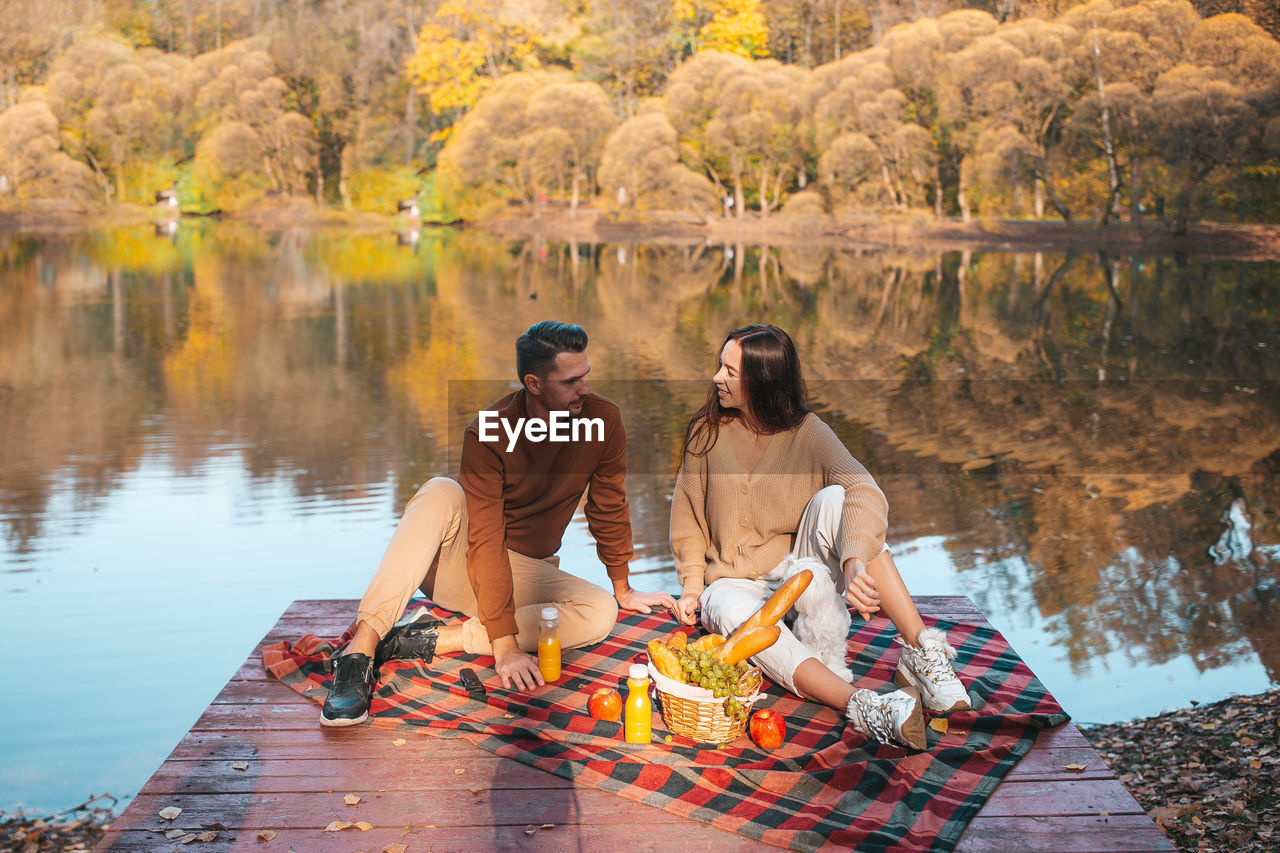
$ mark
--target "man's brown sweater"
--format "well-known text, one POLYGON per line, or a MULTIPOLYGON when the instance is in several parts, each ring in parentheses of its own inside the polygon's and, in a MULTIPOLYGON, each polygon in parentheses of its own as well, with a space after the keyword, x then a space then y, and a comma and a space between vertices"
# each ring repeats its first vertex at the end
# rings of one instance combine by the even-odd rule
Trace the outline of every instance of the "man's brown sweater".
MULTIPOLYGON (((597 544, 597 552, 611 579, 626 578, 633 551, 626 487, 626 437, 618 406, 605 398, 590 393, 578 418, 604 421, 604 441, 533 442, 522 433, 508 453, 508 438, 502 426, 496 427, 497 441, 481 441, 479 416, 465 430, 459 480, 466 496, 468 516, 467 567, 481 619, 491 640, 517 632, 508 549, 532 558, 547 558, 558 552, 564 532, 585 490, 587 494, 585 513, 590 531, 597 544)), ((529 418, 523 387, 487 407, 514 428, 519 418, 529 418)))

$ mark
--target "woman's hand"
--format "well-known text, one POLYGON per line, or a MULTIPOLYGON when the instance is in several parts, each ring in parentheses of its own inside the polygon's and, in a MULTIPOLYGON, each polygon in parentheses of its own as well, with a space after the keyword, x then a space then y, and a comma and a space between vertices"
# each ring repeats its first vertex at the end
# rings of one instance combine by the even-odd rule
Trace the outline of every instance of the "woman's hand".
POLYGON ((877 584, 867 571, 864 563, 859 558, 849 558, 843 565, 846 582, 845 598, 866 620, 870 619, 872 614, 878 612, 880 603, 877 584))
POLYGON ((695 625, 697 620, 696 612, 698 605, 698 596, 694 595, 683 595, 680 599, 675 602, 675 606, 671 613, 682 623, 688 625, 695 625))

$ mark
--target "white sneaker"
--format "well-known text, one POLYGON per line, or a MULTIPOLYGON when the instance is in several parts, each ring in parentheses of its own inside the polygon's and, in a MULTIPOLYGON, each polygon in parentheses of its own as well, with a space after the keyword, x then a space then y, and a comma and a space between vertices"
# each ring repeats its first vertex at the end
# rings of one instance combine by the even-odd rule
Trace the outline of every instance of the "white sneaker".
POLYGON ((868 689, 861 689, 854 692, 847 705, 846 716, 857 731, 869 738, 887 744, 895 741, 911 749, 923 750, 928 747, 918 690, 911 686, 883 695, 868 689))
POLYGON ((918 689, 926 707, 933 711, 947 713, 972 709, 967 691, 956 675, 950 661, 956 657, 956 650, 947 643, 945 631, 935 628, 927 628, 921 632, 918 638, 919 646, 912 646, 899 639, 904 646, 895 675, 895 682, 901 686, 912 686, 918 689))

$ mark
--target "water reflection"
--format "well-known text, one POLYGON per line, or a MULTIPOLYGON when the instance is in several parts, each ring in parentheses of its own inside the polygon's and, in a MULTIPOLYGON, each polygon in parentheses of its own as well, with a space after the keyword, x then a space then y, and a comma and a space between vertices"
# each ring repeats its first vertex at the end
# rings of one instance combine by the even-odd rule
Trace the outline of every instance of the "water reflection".
MULTIPOLYGON (((54 606, 66 584, 83 584, 60 555, 85 551, 127 556, 140 577, 162 576, 195 592, 218 576, 235 577, 258 622, 210 616, 234 631, 231 669, 290 598, 358 595, 403 502, 428 476, 456 470, 460 426, 512 381, 512 341, 530 323, 553 316, 587 326, 596 388, 618 400, 628 420, 637 565, 650 585, 676 590, 667 544, 668 498, 684 419, 699 403, 725 330, 763 317, 790 329, 805 356, 818 408, 889 493, 892 541, 915 592, 971 594, 1071 710, 1087 720, 1119 719, 1280 679, 1280 627, 1274 614, 1280 546, 1280 438, 1274 265, 1078 254, 983 254, 661 243, 505 243, 472 231, 278 231, 183 222, 179 229, 144 228, 56 237, 0 235, 0 561, 9 646, 44 625, 32 611, 54 606), (136 489, 166 493, 189 512, 163 534, 180 540, 157 556, 147 522, 159 505, 130 498, 136 489), (185 539, 207 572, 174 577, 185 539), (339 529, 352 549, 342 561, 324 553, 339 529), (107 520, 127 518, 129 542, 103 533, 107 520), (226 513, 208 513, 209 501, 229 503, 226 513), (1113 681, 1142 689, 1099 690, 1113 681), (255 523, 275 535, 245 533, 255 523)), ((5 779, 0 807, 28 796, 39 772, 5 779)), ((136 641, 140 649, 188 628, 176 615, 136 641)), ((186 715, 192 719, 230 669, 207 674, 186 715)), ((158 761, 190 722, 179 713, 177 733, 153 747, 158 761)), ((585 531, 575 525, 565 548, 586 553, 585 531)), ((11 732, 35 725, 32 710, 5 725, 11 732)))

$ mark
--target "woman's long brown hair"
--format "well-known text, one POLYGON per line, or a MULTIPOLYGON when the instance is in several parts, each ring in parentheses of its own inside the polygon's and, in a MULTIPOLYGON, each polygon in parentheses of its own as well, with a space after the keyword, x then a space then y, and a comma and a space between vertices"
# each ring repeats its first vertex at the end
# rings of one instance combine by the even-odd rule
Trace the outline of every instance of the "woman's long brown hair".
POLYGON ((752 324, 730 331, 717 353, 717 359, 728 341, 737 341, 742 351, 740 378, 744 407, 740 414, 721 405, 714 385, 704 405, 690 419, 685 431, 682 453, 691 452, 696 456, 705 455, 716 444, 721 423, 734 417, 743 417, 746 424, 759 432, 769 434, 797 427, 809 412, 806 387, 798 355, 792 340, 784 330, 770 324, 752 324))

